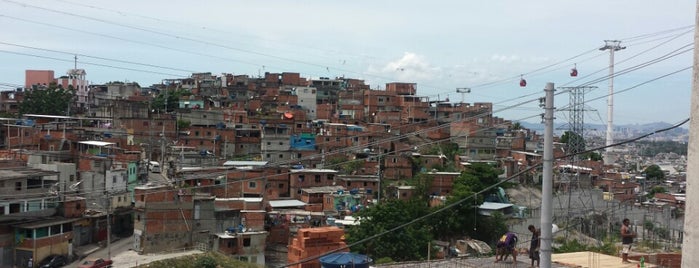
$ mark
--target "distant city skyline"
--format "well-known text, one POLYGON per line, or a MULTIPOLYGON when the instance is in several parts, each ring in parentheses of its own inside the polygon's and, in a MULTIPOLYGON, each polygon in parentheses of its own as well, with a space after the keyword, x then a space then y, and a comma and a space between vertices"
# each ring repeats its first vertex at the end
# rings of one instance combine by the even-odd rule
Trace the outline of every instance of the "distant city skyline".
MULTIPOLYGON (((194 3, 187 1, 118 1, 29 0, 25 1, 1 0, 0 17, 4 29, 0 44, 0 91, 24 84, 24 70, 54 70, 57 77, 74 67, 73 56, 77 55, 77 67, 87 71, 87 79, 97 84, 112 81, 133 81, 145 86, 170 78, 187 77, 193 72, 230 73, 256 76, 265 72, 297 72, 307 78, 342 76, 363 79, 374 89, 383 88, 387 82, 412 82, 418 84, 418 95, 456 102, 493 102, 496 117, 538 123, 541 110, 536 99, 542 96, 545 82, 555 82, 557 87, 588 85, 599 87, 585 95, 590 111, 585 113, 585 123, 604 124, 606 117, 608 51, 599 51, 607 39, 620 40, 625 49, 615 54, 617 76, 615 80, 615 124, 676 123, 689 117, 689 97, 691 89, 691 71, 682 69, 691 66, 695 1, 681 1, 669 3, 658 1, 602 1, 568 2, 551 0, 532 2, 515 1, 430 3, 415 1, 387 2, 287 1, 206 1, 194 3), (456 88, 471 88, 471 93, 456 93, 456 88), (528 82, 526 87, 519 87, 520 74, 528 82), (576 78, 568 74, 575 65, 579 73, 576 78), (673 75, 651 81, 676 71, 673 75)), ((555 106, 564 107, 568 102, 568 94, 559 94, 555 106)), ((567 115, 558 111, 556 122, 564 122, 567 115)))

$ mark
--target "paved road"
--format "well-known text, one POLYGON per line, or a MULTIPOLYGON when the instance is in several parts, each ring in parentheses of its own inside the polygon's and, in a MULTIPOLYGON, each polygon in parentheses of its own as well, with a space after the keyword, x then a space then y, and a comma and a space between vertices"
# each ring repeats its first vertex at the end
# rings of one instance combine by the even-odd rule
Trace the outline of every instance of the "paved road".
MULTIPOLYGON (((133 241, 133 236, 129 236, 131 237, 121 239, 113 242, 111 245, 111 253, 112 257, 116 256, 119 254, 130 251, 133 245, 134 239, 133 241)), ((101 258, 108 259, 108 248, 106 247, 98 250, 88 255, 85 259, 97 258, 101 258)), ((82 261, 76 261, 65 267, 72 268, 76 268, 82 261)), ((120 266, 114 266, 117 267, 122 267, 120 266)))
MULTIPOLYGON (((111 259, 114 261, 113 268, 131 267, 135 267, 141 264, 149 263, 155 261, 201 253, 203 252, 197 250, 181 251, 162 254, 149 254, 141 255, 131 249, 134 241, 133 236, 121 239, 112 243, 111 246, 111 259)), ((108 252, 107 248, 102 248, 89 255, 84 259, 99 258, 108 258, 108 252)), ((65 267, 72 268, 76 268, 82 261, 77 261, 65 267)))

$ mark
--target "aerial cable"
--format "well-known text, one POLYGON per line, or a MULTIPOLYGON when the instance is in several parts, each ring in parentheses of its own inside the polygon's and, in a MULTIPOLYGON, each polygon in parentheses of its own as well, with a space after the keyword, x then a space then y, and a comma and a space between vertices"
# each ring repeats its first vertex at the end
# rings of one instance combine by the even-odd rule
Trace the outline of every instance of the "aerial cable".
POLYGON ((67 54, 72 56, 74 55, 84 57, 116 62, 143 66, 170 70, 175 71, 179 71, 193 73, 197 73, 197 71, 174 68, 170 67, 151 64, 142 63, 130 61, 94 56, 78 53, 73 53, 69 52, 50 49, 36 47, 17 44, 4 42, 0 41, 0 44, 36 50, 63 54, 67 54))
MULTIPOLYGON (((137 69, 125 67, 113 66, 113 65, 94 63, 90 62, 78 61, 78 63, 89 65, 104 67, 117 69, 133 71, 145 73, 150 73, 155 74, 172 76, 179 77, 187 77, 180 74, 175 74, 146 70, 137 69)), ((76 61, 52 57, 26 53, 12 51, 0 50, 1 53, 5 53, 19 55, 53 60, 73 63, 76 61)))

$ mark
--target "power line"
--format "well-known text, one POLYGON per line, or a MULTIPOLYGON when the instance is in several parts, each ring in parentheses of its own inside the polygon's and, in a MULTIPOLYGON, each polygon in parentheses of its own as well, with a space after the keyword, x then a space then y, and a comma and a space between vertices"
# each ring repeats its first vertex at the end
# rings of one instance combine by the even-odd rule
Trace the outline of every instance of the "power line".
MULTIPOLYGON (((164 75, 179 77, 183 77, 182 75, 176 74, 166 73, 154 71, 137 69, 125 67, 121 67, 112 65, 96 63, 80 61, 78 61, 79 63, 89 65, 104 67, 116 69, 126 70, 139 72, 144 73, 148 73, 164 75)), ((76 61, 52 57, 33 54, 4 50, 0 50, 0 52, 10 54, 33 57, 37 58, 48 59, 65 62, 69 62, 72 63, 76 61)))
POLYGON ((169 70, 175 71, 179 71, 193 73, 197 73, 197 71, 174 68, 170 67, 151 64, 142 63, 131 61, 101 57, 88 55, 79 53, 74 53, 63 51, 43 48, 4 42, 0 41, 0 44, 30 49, 35 50, 65 54, 91 58, 102 60, 112 61, 117 62, 143 66, 169 70))
MULTIPOLYGON (((528 168, 517 173, 499 182, 486 187, 480 191, 436 210, 415 219, 369 237, 360 240, 340 248, 329 251, 318 255, 305 258, 296 262, 290 263, 280 267, 281 268, 287 267, 308 262, 333 253, 341 251, 377 238, 389 233, 393 232, 428 218, 441 212, 449 209, 462 203, 485 193, 500 185, 540 166, 543 163, 537 163, 528 168)), ((603 149, 617 146, 636 141, 655 134, 671 130, 681 126, 690 120, 688 118, 682 122, 673 126, 648 133, 632 139, 596 148, 555 158, 560 159, 571 157, 573 156, 603 149)))

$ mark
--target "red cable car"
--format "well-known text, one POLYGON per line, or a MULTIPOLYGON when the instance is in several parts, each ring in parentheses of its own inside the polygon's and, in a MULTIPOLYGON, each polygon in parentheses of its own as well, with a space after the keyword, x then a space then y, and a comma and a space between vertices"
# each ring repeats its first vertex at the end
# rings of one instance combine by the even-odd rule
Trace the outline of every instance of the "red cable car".
POLYGON ((527 83, 525 79, 524 80, 523 76, 521 76, 520 81, 519 83, 520 87, 526 87, 527 83))
POLYGON ((570 74, 571 77, 577 77, 578 73, 576 66, 576 64, 573 66, 575 67, 571 69, 570 74))

